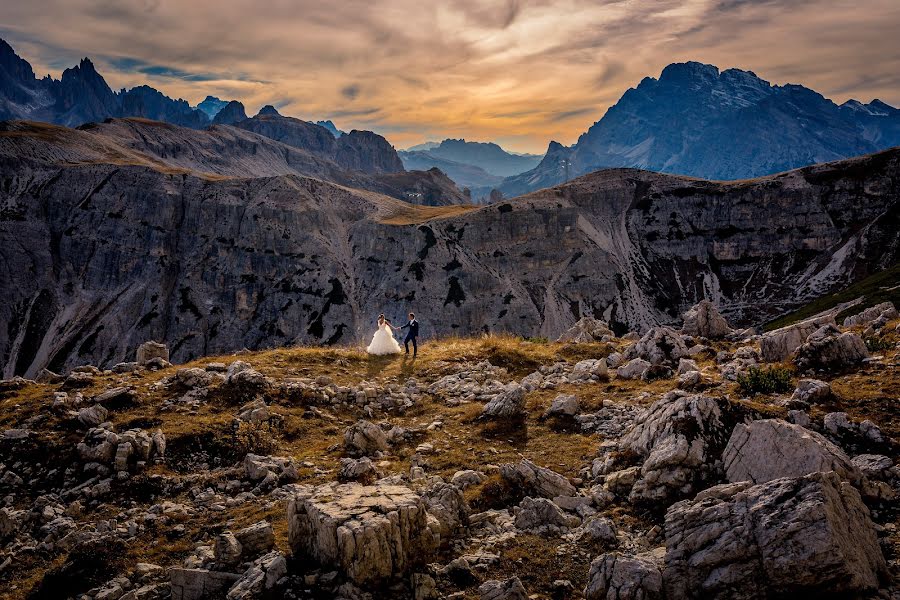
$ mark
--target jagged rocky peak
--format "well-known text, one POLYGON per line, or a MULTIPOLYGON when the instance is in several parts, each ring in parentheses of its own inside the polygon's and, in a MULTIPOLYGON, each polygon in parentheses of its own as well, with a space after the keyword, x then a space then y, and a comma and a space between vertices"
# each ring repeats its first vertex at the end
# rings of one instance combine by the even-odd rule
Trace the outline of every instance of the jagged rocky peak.
POLYGON ((231 125, 245 120, 248 118, 245 111, 244 105, 238 101, 232 100, 223 108, 218 112, 213 120, 213 125, 231 125))
POLYGON ((208 95, 203 101, 198 104, 195 108, 206 114, 211 121, 217 113, 229 103, 214 96, 208 95))
POLYGON ((258 117, 273 116, 281 116, 281 115, 274 106, 270 105, 264 105, 259 111, 256 116, 258 117))

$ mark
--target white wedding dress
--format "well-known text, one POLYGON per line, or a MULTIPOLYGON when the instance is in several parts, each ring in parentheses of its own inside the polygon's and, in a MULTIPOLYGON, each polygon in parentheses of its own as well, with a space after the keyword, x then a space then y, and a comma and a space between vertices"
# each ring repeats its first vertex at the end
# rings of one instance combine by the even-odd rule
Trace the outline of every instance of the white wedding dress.
POLYGON ((402 348, 394 337, 390 326, 386 323, 382 323, 374 335, 371 343, 367 348, 367 353, 374 355, 382 355, 397 354, 401 352, 402 348))

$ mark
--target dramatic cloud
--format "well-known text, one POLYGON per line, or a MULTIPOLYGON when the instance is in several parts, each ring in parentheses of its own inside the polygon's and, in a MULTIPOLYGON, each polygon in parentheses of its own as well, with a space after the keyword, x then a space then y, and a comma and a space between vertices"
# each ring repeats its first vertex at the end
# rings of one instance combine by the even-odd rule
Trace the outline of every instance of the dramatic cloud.
POLYGON ((445 137, 500 141, 516 150, 542 152, 551 138, 569 145, 628 89, 672 62, 692 60, 751 70, 776 84, 801 83, 839 102, 854 98, 900 104, 900 1, 888 0, 460 0, 429 2, 417 0, 272 1, 174 0, 33 0, 5 4, 0 16, 0 33, 41 73, 56 75, 83 56, 91 56, 114 89, 146 83, 196 104, 208 94, 242 100, 251 115, 264 104, 275 104, 283 113, 311 119, 333 118, 341 129, 370 128, 385 134, 398 147, 445 137))

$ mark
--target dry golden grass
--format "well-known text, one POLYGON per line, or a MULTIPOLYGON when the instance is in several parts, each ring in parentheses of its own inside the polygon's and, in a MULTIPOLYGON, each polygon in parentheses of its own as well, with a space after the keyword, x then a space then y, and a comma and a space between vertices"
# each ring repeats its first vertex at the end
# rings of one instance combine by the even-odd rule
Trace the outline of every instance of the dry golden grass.
POLYGON ((409 204, 398 201, 385 207, 378 218, 379 222, 391 225, 411 225, 425 223, 432 220, 453 217, 477 210, 479 207, 470 205, 430 206, 409 204))

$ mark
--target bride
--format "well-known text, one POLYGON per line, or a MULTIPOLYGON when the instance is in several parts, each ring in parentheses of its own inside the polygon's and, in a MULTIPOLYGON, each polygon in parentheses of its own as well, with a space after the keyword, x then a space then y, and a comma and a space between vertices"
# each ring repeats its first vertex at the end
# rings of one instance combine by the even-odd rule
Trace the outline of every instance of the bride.
POLYGON ((401 347, 394 337, 391 329, 395 329, 391 323, 385 318, 384 313, 378 316, 378 329, 375 333, 371 343, 366 349, 367 353, 374 355, 378 355, 399 354, 401 351, 401 347))

